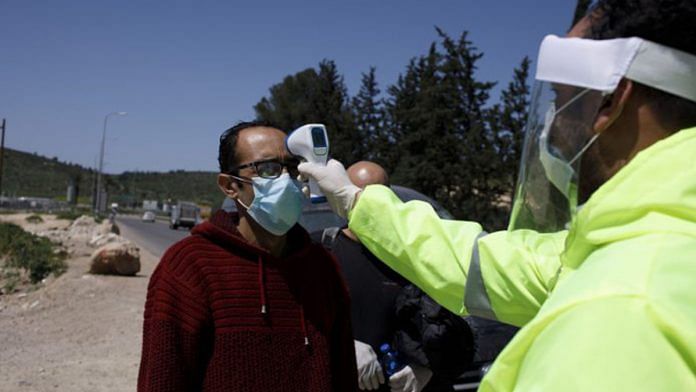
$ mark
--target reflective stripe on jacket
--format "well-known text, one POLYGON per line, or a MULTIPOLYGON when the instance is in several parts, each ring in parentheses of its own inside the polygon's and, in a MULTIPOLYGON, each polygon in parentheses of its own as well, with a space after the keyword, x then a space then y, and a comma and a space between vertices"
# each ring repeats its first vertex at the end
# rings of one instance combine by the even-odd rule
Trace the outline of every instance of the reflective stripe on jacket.
POLYGON ((415 201, 403 204, 384 186, 369 186, 361 195, 350 216, 349 227, 372 252, 447 308, 462 315, 469 313, 524 327, 500 355, 480 386, 482 390, 500 391, 517 390, 563 391, 578 390, 696 390, 696 127, 676 133, 641 152, 593 195, 579 213, 570 231, 548 234, 525 231, 500 232, 484 235, 480 225, 473 222, 440 220, 428 204, 415 201))

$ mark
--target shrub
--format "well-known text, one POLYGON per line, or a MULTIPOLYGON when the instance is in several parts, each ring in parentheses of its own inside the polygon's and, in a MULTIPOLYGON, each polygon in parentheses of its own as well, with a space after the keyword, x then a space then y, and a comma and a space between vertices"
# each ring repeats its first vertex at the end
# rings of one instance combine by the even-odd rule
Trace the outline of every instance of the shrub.
POLYGON ((60 219, 73 221, 83 215, 92 216, 95 220, 96 223, 101 223, 103 220, 103 218, 97 215, 94 215, 91 211, 83 209, 76 210, 75 208, 70 210, 62 211, 56 215, 56 219, 60 219))
POLYGON ((0 223, 0 257, 5 258, 5 268, 11 268, 21 269, 27 272, 32 283, 36 283, 40 281, 51 274, 57 276, 65 272, 67 267, 64 261, 65 255, 61 253, 56 253, 55 245, 48 239, 34 235, 23 230, 19 226, 8 223, 0 223))
POLYGON ((26 219, 27 222, 35 224, 44 222, 43 218, 40 215, 34 214, 29 216, 26 219))
POLYGON ((82 215, 82 213, 78 211, 74 210, 65 210, 67 211, 62 211, 57 214, 56 217, 58 219, 68 220, 72 221, 78 218, 78 217, 82 215))
POLYGON ((5 269, 1 275, 4 281, 3 288, 2 288, 4 293, 14 293, 21 280, 21 276, 19 272, 15 269, 5 269))

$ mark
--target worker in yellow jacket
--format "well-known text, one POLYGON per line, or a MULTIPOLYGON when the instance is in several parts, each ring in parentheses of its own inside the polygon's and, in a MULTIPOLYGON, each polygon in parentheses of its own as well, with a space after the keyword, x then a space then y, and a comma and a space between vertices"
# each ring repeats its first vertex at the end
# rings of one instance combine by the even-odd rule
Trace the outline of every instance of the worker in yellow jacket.
POLYGON ((548 35, 541 44, 520 173, 509 230, 487 234, 476 222, 441 220, 429 205, 417 201, 402 203, 386 186, 370 186, 362 191, 349 182, 342 165, 334 159, 324 166, 304 162, 299 171, 317 181, 335 211, 349 220, 349 227, 376 256, 453 312, 481 316, 523 327, 499 356, 479 387, 484 391, 696 391, 696 1, 657 0, 605 0, 572 29, 567 39, 548 35))

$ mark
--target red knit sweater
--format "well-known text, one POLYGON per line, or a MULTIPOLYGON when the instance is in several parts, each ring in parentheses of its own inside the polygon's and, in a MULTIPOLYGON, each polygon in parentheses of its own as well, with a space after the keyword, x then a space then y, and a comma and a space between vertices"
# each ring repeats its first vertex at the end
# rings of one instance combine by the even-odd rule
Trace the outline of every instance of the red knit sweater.
POLYGON ((321 246, 312 244, 306 232, 297 225, 288 234, 288 244, 294 248, 282 260, 246 242, 236 230, 236 216, 219 211, 211 220, 195 227, 190 236, 173 245, 165 254, 151 277, 145 308, 142 354, 137 391, 323 391, 357 391, 357 378, 347 293, 335 261, 321 246))

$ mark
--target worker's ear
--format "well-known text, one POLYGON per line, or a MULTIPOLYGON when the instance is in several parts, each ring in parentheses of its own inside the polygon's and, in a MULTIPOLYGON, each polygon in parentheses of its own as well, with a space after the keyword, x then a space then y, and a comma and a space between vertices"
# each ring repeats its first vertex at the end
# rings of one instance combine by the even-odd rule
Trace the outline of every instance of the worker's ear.
POLYGON ((234 200, 238 198, 240 190, 240 182, 236 180, 232 177, 228 175, 224 174, 218 174, 217 180, 218 186, 225 195, 230 198, 234 200))
POLYGON ((622 79, 613 94, 606 97, 600 108, 596 119, 593 126, 594 133, 601 133, 608 129, 616 120, 621 114, 626 104, 633 94, 634 88, 634 82, 628 79, 622 79))

